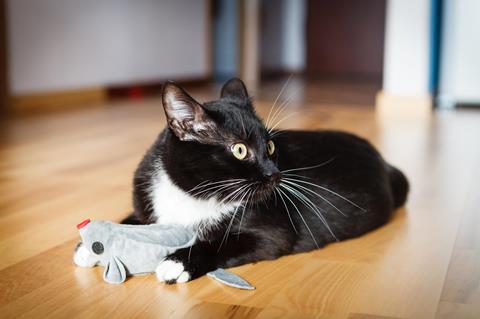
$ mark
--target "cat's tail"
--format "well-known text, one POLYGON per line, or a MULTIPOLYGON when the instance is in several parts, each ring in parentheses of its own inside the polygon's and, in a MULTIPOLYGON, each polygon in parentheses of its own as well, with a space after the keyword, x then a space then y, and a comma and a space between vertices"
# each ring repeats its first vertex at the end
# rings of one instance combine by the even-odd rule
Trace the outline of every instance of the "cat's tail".
POLYGON ((392 192, 394 203, 394 207, 397 208, 404 205, 406 201, 409 190, 409 184, 407 179, 405 175, 399 170, 391 165, 387 164, 387 170, 390 180, 392 192))

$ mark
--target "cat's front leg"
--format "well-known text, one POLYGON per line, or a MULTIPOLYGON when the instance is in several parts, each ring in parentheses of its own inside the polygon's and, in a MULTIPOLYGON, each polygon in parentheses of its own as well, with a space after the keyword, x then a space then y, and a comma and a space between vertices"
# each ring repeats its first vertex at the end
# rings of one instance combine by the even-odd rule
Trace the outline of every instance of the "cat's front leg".
POLYGON ((278 248, 272 245, 268 253, 263 252, 264 249, 258 245, 259 239, 255 235, 246 233, 232 235, 227 241, 218 240, 200 241, 196 243, 191 247, 180 249, 165 258, 158 266, 156 270, 156 274, 159 281, 171 284, 189 281, 202 276, 218 268, 223 268, 230 267, 266 259, 273 259, 278 257, 282 254, 278 248))
POLYGON ((198 243, 190 247, 181 249, 170 255, 160 262, 155 271, 159 281, 169 284, 181 283, 189 281, 199 277, 217 268, 215 260, 211 255, 211 250, 202 243, 198 243))

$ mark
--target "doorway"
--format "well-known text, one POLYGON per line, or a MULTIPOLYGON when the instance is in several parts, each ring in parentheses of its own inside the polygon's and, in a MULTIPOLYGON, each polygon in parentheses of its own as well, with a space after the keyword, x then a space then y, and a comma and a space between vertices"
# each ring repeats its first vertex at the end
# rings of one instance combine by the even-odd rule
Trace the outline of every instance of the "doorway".
POLYGON ((307 19, 307 56, 306 71, 309 76, 317 78, 331 77, 336 78, 357 78, 370 79, 380 83, 382 79, 385 28, 386 6, 386 0, 339 0, 335 1, 323 0, 308 0, 307 19))

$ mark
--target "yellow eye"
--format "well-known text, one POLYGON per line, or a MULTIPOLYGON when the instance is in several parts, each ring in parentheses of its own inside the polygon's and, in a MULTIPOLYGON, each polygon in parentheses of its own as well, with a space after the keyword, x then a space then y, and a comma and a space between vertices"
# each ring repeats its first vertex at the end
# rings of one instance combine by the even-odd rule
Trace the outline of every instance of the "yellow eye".
POLYGON ((242 160, 246 158, 247 154, 247 147, 242 143, 236 143, 231 146, 231 150, 233 154, 237 159, 242 160))
POLYGON ((267 146, 267 151, 269 155, 272 155, 275 151, 275 146, 273 142, 274 141, 269 140, 271 141, 268 141, 267 146))

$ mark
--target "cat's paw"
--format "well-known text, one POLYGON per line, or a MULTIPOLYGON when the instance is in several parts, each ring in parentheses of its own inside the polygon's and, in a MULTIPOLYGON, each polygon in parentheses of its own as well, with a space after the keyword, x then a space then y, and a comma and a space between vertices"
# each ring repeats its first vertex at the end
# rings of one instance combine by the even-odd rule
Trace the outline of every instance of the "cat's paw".
POLYGON ((186 269, 184 263, 178 260, 171 259, 167 257, 167 258, 160 262, 155 271, 157 277, 160 282, 164 282, 168 284, 183 283, 188 281, 191 279, 191 275, 186 269))
POLYGON ((97 258, 81 243, 83 242, 79 242, 76 247, 74 253, 73 261, 77 266, 84 267, 94 267, 98 262, 97 258))

